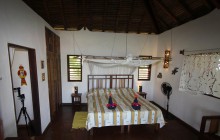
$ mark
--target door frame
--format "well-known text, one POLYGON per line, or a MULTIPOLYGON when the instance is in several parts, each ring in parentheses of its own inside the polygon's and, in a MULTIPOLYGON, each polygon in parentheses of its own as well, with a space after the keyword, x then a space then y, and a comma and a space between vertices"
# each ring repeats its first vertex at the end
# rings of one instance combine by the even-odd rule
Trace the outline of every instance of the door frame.
MULTIPOLYGON (((36 57, 36 53, 35 49, 30 48, 14 44, 10 43, 8 43, 8 50, 9 62, 11 62, 10 58, 10 51, 9 49, 10 47, 15 48, 19 48, 24 49, 28 51, 29 64, 30 74, 31 88, 32 94, 33 110, 34 120, 33 124, 35 133, 35 135, 40 135, 42 134, 41 125, 41 117, 40 110, 39 93, 38 83, 37 68, 36 57)), ((11 81, 12 83, 12 94, 13 92, 13 83, 12 72, 11 63, 10 64, 11 81)), ((13 95, 13 100, 15 100, 14 97, 13 95)), ((16 111, 14 107, 14 109, 15 113, 16 111)), ((15 106, 15 104, 13 105, 15 106)))

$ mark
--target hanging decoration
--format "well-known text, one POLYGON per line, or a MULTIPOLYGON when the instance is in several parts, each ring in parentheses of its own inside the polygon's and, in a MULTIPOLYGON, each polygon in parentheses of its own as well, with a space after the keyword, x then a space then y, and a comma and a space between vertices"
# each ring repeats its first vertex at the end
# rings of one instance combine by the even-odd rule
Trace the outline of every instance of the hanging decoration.
POLYGON ((180 68, 176 67, 172 70, 172 74, 175 75, 178 71, 178 69, 180 68))
POLYGON ((157 78, 162 78, 162 73, 158 73, 157 78))
POLYGON ((19 69, 17 73, 18 75, 21 79, 21 86, 26 85, 27 85, 25 78, 27 74, 27 72, 25 71, 23 66, 21 65, 20 64, 19 69))

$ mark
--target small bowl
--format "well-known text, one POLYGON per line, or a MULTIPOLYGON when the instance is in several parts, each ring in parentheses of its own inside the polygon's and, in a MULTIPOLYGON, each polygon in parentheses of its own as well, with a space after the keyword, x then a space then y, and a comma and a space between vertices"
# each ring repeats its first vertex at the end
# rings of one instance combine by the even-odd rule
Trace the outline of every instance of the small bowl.
POLYGON ((112 109, 112 110, 116 108, 117 106, 117 104, 113 103, 112 105, 108 104, 106 105, 108 109, 112 109))
POLYGON ((135 110, 140 110, 141 106, 133 106, 132 104, 132 108, 135 110))

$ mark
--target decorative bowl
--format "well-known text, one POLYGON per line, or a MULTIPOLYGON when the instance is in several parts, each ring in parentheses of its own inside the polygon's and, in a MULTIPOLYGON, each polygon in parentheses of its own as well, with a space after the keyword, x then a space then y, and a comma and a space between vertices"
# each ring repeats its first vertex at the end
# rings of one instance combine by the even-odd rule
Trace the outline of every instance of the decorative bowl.
POLYGON ((135 110, 140 110, 141 106, 139 103, 137 103, 133 102, 132 104, 132 108, 135 110))
POLYGON ((112 110, 116 108, 117 106, 118 105, 114 103, 112 104, 108 104, 106 105, 108 109, 112 109, 112 110))
POLYGON ((140 110, 141 106, 136 106, 132 105, 132 108, 135 110, 140 110))

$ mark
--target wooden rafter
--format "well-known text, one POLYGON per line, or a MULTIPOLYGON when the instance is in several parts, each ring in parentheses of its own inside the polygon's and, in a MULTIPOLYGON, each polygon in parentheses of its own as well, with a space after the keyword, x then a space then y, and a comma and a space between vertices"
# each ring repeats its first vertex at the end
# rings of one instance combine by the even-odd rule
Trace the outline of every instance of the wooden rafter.
POLYGON ((154 1, 157 2, 157 3, 162 10, 164 12, 174 21, 179 25, 179 22, 176 18, 171 12, 170 9, 169 11, 167 7, 166 9, 166 6, 164 4, 157 0, 154 1))
POLYGON ((116 16, 115 23, 115 27, 114 31, 116 32, 117 30, 118 20, 118 16, 120 9, 121 4, 121 0, 119 0, 119 4, 118 4, 116 16))
POLYGON ((86 7, 86 2, 85 1, 87 0, 82 0, 83 2, 83 17, 82 15, 83 19, 83 26, 84 30, 86 30, 87 24, 87 8, 89 7, 86 7))
POLYGON ((102 22, 102 30, 104 33, 105 29, 104 30, 105 21, 106 14, 107 12, 106 13, 107 9, 106 11, 107 7, 108 0, 105 0, 104 5, 103 11, 102 22))
POLYGON ((152 6, 152 2, 151 4, 150 0, 144 0, 145 5, 146 9, 146 13, 148 11, 149 14, 152 20, 153 24, 154 28, 155 26, 156 31, 155 32, 156 34, 159 33, 159 27, 155 17, 156 16, 153 11, 152 6))
POLYGON ((178 1, 184 9, 185 12, 189 15, 191 16, 189 17, 193 17, 190 19, 195 19, 196 17, 193 13, 193 12, 188 6, 185 2, 185 0, 180 0, 178 1))
POLYGON ((220 1, 218 0, 211 0, 211 2, 216 8, 220 9, 220 1))
POLYGON ((88 10, 90 10, 91 6, 92 7, 91 1, 87 2, 89 3, 89 5, 87 9, 87 10, 88 14, 87 20, 89 20, 89 22, 87 22, 87 26, 89 26, 90 23, 90 29, 92 32, 93 28, 93 16, 91 11, 89 11, 88 10))
MULTIPOLYGON (((160 18, 156 20, 159 22, 164 26, 165 26, 166 29, 165 30, 173 28, 167 24, 164 20, 163 18, 160 18)), ((160 29, 161 33, 162 32, 165 31, 160 29)), ((161 27, 161 26, 160 25, 160 27, 161 27)), ((163 29, 164 29, 164 28, 163 27, 163 29)))
POLYGON ((50 24, 53 24, 50 26, 54 26, 52 20, 51 20, 48 8, 47 4, 47 0, 43 0, 43 5, 47 16, 46 16, 50 22, 50 24))
POLYGON ((144 20, 145 15, 146 13, 144 11, 141 17, 141 21, 139 22, 137 34, 138 33, 139 35, 141 27, 144 20))
POLYGON ((62 18, 64 29, 68 28, 67 27, 67 26, 64 14, 64 8, 65 10, 63 0, 60 0, 60 6, 61 10, 60 10, 62 18))
POLYGON ((81 10, 80 0, 77 0, 77 16, 78 20, 77 29, 80 30, 82 28, 79 26, 81 23, 81 12, 80 14, 81 10))
POLYGON ((130 8, 131 8, 127 22, 126 29, 126 33, 130 32, 128 30, 131 19, 132 14, 134 10, 134 4, 135 0, 132 0, 132 3, 130 8))
POLYGON ((211 4, 210 0, 203 0, 205 6, 210 10, 214 9, 213 8, 212 3, 211 4))

